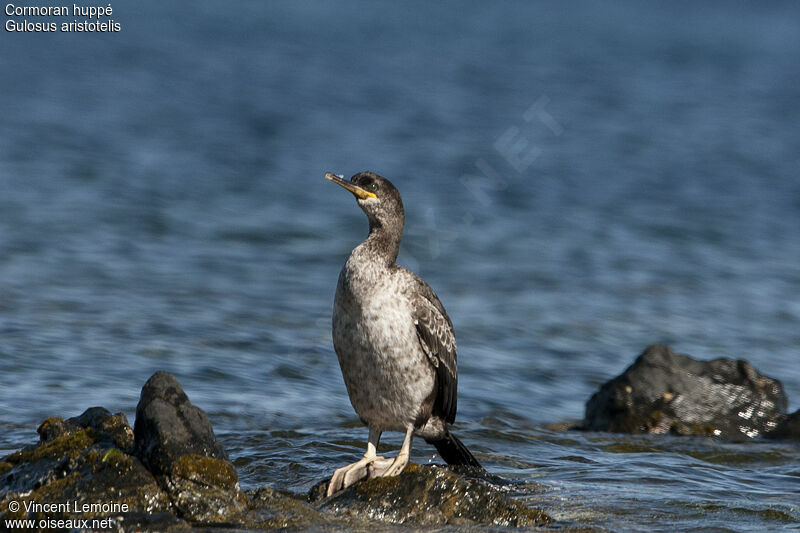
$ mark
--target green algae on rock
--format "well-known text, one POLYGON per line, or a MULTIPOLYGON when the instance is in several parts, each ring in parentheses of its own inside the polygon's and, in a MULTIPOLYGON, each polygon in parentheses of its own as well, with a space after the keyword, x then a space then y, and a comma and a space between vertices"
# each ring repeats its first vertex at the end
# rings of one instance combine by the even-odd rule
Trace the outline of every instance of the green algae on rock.
POLYGON ((230 462, 194 454, 187 454, 179 458, 168 473, 163 476, 163 481, 174 505, 182 517, 190 521, 206 523, 223 522, 230 522, 245 511, 247 503, 246 496, 240 489, 238 483, 238 475, 230 462))
MULTIPOLYGON (((329 529, 355 531, 373 531, 377 522, 421 526, 451 525, 528 526, 550 524, 550 519, 544 512, 524 505, 496 486, 490 476, 482 470, 410 465, 399 477, 370 479, 328 498, 308 498, 264 487, 246 493, 239 488, 237 472, 214 435, 206 414, 191 404, 175 378, 159 371, 145 386, 137 410, 137 431, 131 429, 124 414, 113 414, 97 406, 72 419, 48 418, 37 428, 41 440, 0 460, 0 518, 5 519, 53 520, 110 519, 117 531, 177 531, 201 527, 240 529, 329 529), (54 509, 31 506, 31 502, 63 505, 54 509), (90 504, 111 503, 113 510, 90 504)), ((325 482, 311 493, 325 494, 325 482)))
MULTIPOLYGON (((474 476, 457 474, 450 468, 431 465, 423 466, 411 464, 397 477, 367 479, 318 502, 318 508, 341 516, 366 518, 389 523, 428 526, 454 525, 458 526, 477 525, 488 525, 512 527, 544 525, 553 521, 543 510, 531 508, 512 498, 506 492, 486 481, 479 472, 474 476)), ((309 496, 313 501, 324 493, 324 485, 319 485, 311 489, 309 496)))
POLYGON ((84 519, 111 516, 118 517, 120 509, 136 509, 148 514, 171 512, 171 503, 152 475, 137 458, 120 449, 130 450, 132 432, 124 414, 113 415, 103 408, 92 408, 80 416, 65 421, 60 418, 48 418, 39 426, 40 442, 11 454, 3 460, 10 465, 0 476, 0 485, 4 487, 0 500, 0 511, 5 519, 84 519), (63 504, 46 512, 31 506, 32 512, 26 512, 26 508, 31 502, 40 503, 63 504), (90 504, 99 502, 113 502, 114 508, 112 514, 103 508, 83 508, 83 504, 90 504), (19 504, 17 511, 8 507, 13 500, 19 504), (118 452, 109 455, 110 449, 118 452))
POLYGON ((325 525, 349 525, 346 521, 332 515, 323 513, 316 509, 306 501, 300 499, 295 495, 280 492, 267 487, 262 487, 256 490, 247 492, 249 506, 251 511, 244 519, 244 526, 262 529, 281 529, 302 530, 316 528, 325 525))
POLYGON ((159 372, 145 385, 137 412, 138 434, 131 428, 124 414, 111 415, 106 409, 95 407, 72 419, 48 418, 39 427, 40 442, 11 454, 0 462, 0 512, 4 519, 60 520, 112 517, 115 525, 123 529, 179 529, 201 524, 232 523, 247 510, 247 498, 238 486, 238 474, 214 435, 205 413, 191 404, 178 383, 170 374, 159 372))
POLYGON ((153 473, 161 486, 168 494, 179 515, 190 522, 209 523, 228 523, 233 521, 246 510, 247 500, 238 483, 238 474, 215 436, 207 415, 199 408, 192 404, 176 379, 171 374, 161 371, 156 373, 144 384, 136 411, 137 415, 134 431, 134 449, 136 454, 153 473))

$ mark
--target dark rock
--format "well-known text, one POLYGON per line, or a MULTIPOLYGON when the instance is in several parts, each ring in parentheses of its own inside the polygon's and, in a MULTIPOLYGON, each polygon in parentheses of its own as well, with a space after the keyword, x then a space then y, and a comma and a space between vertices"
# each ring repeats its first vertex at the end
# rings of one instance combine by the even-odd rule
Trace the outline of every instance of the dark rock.
POLYGON ((48 418, 39 426, 40 442, 9 455, 1 463, 9 466, 0 470, 0 511, 5 519, 91 519, 110 518, 114 524, 123 527, 126 523, 127 511, 138 510, 147 514, 170 512, 172 507, 167 494, 159 486, 154 477, 137 458, 123 451, 132 444, 132 432, 123 413, 112 415, 104 409, 92 408, 80 416, 65 421, 60 418, 48 418), (25 512, 25 502, 72 504, 95 504, 112 503, 119 507, 112 509, 75 510, 74 505, 55 510, 25 512), (8 509, 10 501, 18 501, 22 507, 14 512, 8 509))
POLYGON ((228 457, 215 436, 208 417, 203 411, 192 404, 176 379, 168 372, 158 371, 148 380, 142 389, 139 402, 137 406, 134 430, 136 454, 155 474, 164 474, 169 472, 173 463, 185 454, 194 454, 227 461, 228 457))
POLYGON ((68 423, 82 427, 91 428, 95 430, 98 434, 106 437, 111 444, 127 453, 131 453, 133 449, 134 439, 134 434, 125 415, 122 412, 112 416, 108 410, 102 407, 94 407, 88 409, 78 417, 74 417, 67 420, 68 423))
POLYGON ((166 372, 156 372, 143 387, 136 411, 136 420, 134 428, 136 454, 153 473, 167 493, 182 518, 194 522, 229 522, 246 510, 246 498, 239 486, 237 473, 216 437, 206 414, 191 403, 176 379, 166 372))
POLYGON ((40 437, 40 443, 50 442, 62 436, 75 431, 75 430, 80 428, 80 426, 64 420, 58 417, 52 417, 43 421, 37 429, 37 432, 40 437))
POLYGON ((762 435, 774 430, 787 407, 787 400, 780 382, 759 373, 747 361, 722 358, 711 361, 698 361, 687 355, 674 354, 668 346, 654 345, 647 348, 624 373, 604 384, 587 402, 583 429, 628 433, 671 433, 689 435, 711 435, 733 440, 741 440, 762 435))
POLYGON ((304 496, 263 488, 245 493, 239 489, 237 473, 216 438, 205 414, 191 404, 174 377, 162 372, 155 374, 144 387, 137 410, 136 428, 132 430, 124 416, 96 406, 71 419, 47 418, 38 429, 40 441, 0 460, 0 515, 1 519, 70 520, 67 530, 172 531, 203 528, 218 530, 265 529, 375 531, 375 521, 421 526, 432 525, 471 525, 526 526, 549 523, 547 514, 510 498, 505 482, 480 470, 410 465, 400 477, 367 480, 329 498, 324 498, 327 481, 318 487, 314 504, 304 496), (26 510, 29 503, 61 504, 60 508, 26 510), (13 500, 21 505, 16 511, 8 508, 13 500), (106 520, 97 525, 90 520, 106 520))
POLYGON ((152 532, 167 533, 177 531, 186 531, 192 529, 190 524, 174 515, 166 512, 152 513, 141 511, 137 511, 125 514, 120 530, 138 533, 143 531, 148 532, 152 532))
POLYGON ((40 443, 50 442, 66 435, 73 434, 83 429, 91 429, 94 437, 127 452, 131 451, 133 443, 133 432, 123 412, 113 415, 106 409, 101 407, 91 407, 80 415, 66 420, 56 417, 49 418, 42 422, 37 431, 40 436, 40 443))
POLYGON ((788 439, 800 441, 800 410, 797 411, 782 418, 775 429, 764 436, 769 438, 780 439, 788 439))
POLYGON ((248 505, 251 511, 246 518, 245 523, 248 527, 271 530, 278 529, 305 530, 317 528, 325 524, 349 525, 346 522, 322 513, 316 509, 306 501, 300 500, 292 495, 284 493, 266 487, 262 487, 257 490, 248 492, 248 505))
POLYGON ((239 516, 247 510, 247 499, 239 487, 237 473, 215 436, 205 413, 191 404, 178 383, 171 375, 159 371, 150 379, 142 390, 135 430, 131 429, 124 414, 113 415, 102 407, 94 407, 71 419, 48 418, 39 427, 40 442, 12 454, 0 461, 0 511, 4 518, 53 519, 90 519, 105 516, 113 518, 115 527, 134 530, 174 530, 200 524, 235 524, 239 516), (65 505, 58 509, 26 512, 24 502, 54 503, 114 503, 117 509, 75 509, 65 505), (23 505, 17 512, 8 511, 8 503, 15 500, 23 505))
MULTIPOLYGON (((318 502, 318 509, 341 516, 426 527, 448 525, 462 526, 479 525, 512 526, 532 526, 550 523, 551 519, 545 512, 527 506, 509 496, 507 492, 487 481, 477 469, 470 474, 459 475, 450 468, 431 465, 421 467, 415 464, 411 464, 397 477, 367 479, 318 502)), ((314 486, 309 493, 309 499, 315 501, 325 494, 327 482, 314 486)))

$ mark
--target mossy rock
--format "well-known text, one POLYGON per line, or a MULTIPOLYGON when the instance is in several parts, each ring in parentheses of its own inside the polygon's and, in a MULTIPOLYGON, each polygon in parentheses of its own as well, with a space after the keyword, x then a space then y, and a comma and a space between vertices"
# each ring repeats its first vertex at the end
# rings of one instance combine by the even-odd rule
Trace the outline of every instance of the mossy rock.
POLYGON ((232 464, 228 461, 195 454, 188 454, 180 457, 172 464, 169 473, 161 479, 173 503, 182 517, 192 522, 209 523, 228 523, 238 518, 247 509, 247 498, 238 486, 238 476, 232 464))
POLYGON ((238 476, 234 467, 230 462, 195 454, 188 454, 182 456, 173 464, 170 475, 180 477, 214 486, 225 487, 234 487, 238 481, 238 476))
MULTIPOLYGON (((400 476, 388 478, 374 478, 363 481, 319 502, 319 509, 341 516, 372 519, 390 523, 429 526, 454 525, 458 526, 481 525, 524 527, 543 525, 553 521, 544 511, 529 507, 509 496, 507 492, 490 483, 477 470, 474 476, 457 474, 450 468, 430 465, 422 467, 411 463, 400 476)), ((312 489, 312 499, 320 493, 320 488, 316 487, 312 489)))
MULTIPOLYGON (((15 465, 37 462, 43 459, 62 459, 66 457, 74 458, 81 453, 81 451, 94 444, 95 440, 90 434, 90 430, 84 428, 67 432, 51 440, 42 442, 36 446, 25 448, 13 453, 6 457, 5 461, 15 465)), ((44 422, 52 421, 54 419, 48 419, 44 422)))
POLYGON ((92 507, 87 511, 82 505, 110 502, 118 506, 111 514, 122 519, 119 527, 136 529, 172 529, 189 527, 189 523, 233 523, 247 508, 246 497, 239 488, 236 470, 229 461, 196 454, 179 455, 170 463, 168 472, 154 475, 134 452, 134 434, 123 413, 113 415, 105 409, 94 407, 79 416, 66 420, 56 417, 46 418, 38 428, 40 442, 11 454, 0 462, 0 483, 5 489, 0 505, 4 518, 55 519, 86 519, 101 518, 109 513, 102 508, 92 507), (64 505, 55 510, 25 512, 25 502, 55 504, 71 502, 71 506, 64 505), (8 502, 17 500, 22 506, 18 512, 9 513, 8 502), (82 506, 78 512, 73 509, 75 501, 82 506), (155 522, 148 521, 147 516, 152 516, 155 522), (116 511, 124 505, 124 511, 116 511))
POLYGON ((277 529, 304 530, 319 528, 324 525, 347 525, 341 520, 319 511, 296 495, 285 493, 266 487, 262 487, 256 490, 247 492, 249 512, 243 523, 247 528, 273 530, 277 529))
POLYGON ((80 416, 66 421, 56 417, 46 419, 39 427, 40 442, 11 454, 1 463, 9 466, 0 469, 0 484, 7 489, 0 502, 0 510, 5 518, 52 519, 89 519, 122 514, 101 509, 75 510, 75 505, 111 503, 116 504, 118 509, 125 505, 129 510, 147 513, 170 512, 172 507, 167 495, 159 486, 154 477, 138 459, 119 449, 115 445, 131 447, 132 432, 123 414, 113 415, 101 408, 92 408, 80 416), (25 502, 57 505, 55 509, 25 511, 25 502), (7 506, 13 499, 21 504, 20 509, 12 514, 7 506))

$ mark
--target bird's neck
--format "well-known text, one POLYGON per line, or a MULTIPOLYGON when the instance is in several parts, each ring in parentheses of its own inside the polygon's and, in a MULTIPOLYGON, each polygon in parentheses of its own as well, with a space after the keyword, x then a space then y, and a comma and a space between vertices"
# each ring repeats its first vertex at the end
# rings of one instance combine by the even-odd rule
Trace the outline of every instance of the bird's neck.
POLYGON ((367 238, 358 248, 359 255, 368 261, 383 266, 388 267, 394 265, 398 255, 401 236, 402 236, 402 227, 396 228, 388 227, 380 222, 370 220, 370 231, 367 238))

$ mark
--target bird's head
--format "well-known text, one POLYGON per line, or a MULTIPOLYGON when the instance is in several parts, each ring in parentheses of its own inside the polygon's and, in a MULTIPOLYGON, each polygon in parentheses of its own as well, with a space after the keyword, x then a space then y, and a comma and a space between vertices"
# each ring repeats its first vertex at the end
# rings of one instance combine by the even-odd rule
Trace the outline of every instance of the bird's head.
POLYGON ((404 210, 402 200, 399 192, 390 181, 372 172, 362 172, 355 174, 349 182, 337 175, 329 172, 325 174, 325 178, 341 186, 351 192, 356 198, 358 204, 367 215, 369 219, 371 229, 381 227, 397 233, 402 234, 404 219, 404 210))

